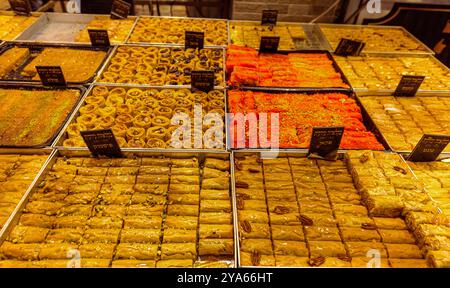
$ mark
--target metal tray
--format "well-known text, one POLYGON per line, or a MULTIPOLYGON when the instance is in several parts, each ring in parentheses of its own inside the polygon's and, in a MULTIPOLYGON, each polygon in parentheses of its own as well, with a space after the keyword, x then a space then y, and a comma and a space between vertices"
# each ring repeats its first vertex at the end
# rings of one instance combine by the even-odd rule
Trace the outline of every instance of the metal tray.
MULTIPOLYGON (((73 112, 65 123, 64 127, 60 130, 59 134, 53 142, 51 146, 61 150, 81 150, 79 149, 88 150, 84 147, 69 147, 63 146, 63 143, 68 137, 66 130, 69 125, 75 122, 77 118, 80 114, 79 109, 85 105, 85 99, 90 96, 93 88, 97 86, 104 86, 112 88, 114 87, 133 88, 139 88, 144 90, 151 89, 156 89, 160 90, 165 89, 184 89, 179 87, 155 86, 141 86, 122 84, 117 84, 113 85, 109 84, 104 85, 104 84, 97 83, 91 85, 77 106, 75 107, 73 112)), ((227 150, 228 148, 227 144, 228 142, 228 128, 226 119, 223 119, 224 123, 224 129, 225 141, 223 149, 179 149, 169 148, 165 149, 159 148, 122 148, 121 151, 133 151, 137 150, 148 151, 168 151, 187 152, 194 151, 215 153, 215 152, 227 150)), ((225 90, 223 90, 224 98, 224 112, 227 113, 227 103, 225 90)))
MULTIPOLYGON (((101 78, 106 69, 109 67, 111 60, 115 55, 118 48, 122 46, 129 47, 142 47, 175 48, 180 48, 180 45, 174 45, 170 44, 166 45, 148 44, 126 44, 120 45, 114 47, 111 51, 109 55, 104 63, 103 67, 99 70, 96 76, 94 83, 98 84, 116 86, 121 86, 125 84, 119 83, 115 83, 101 82, 101 78)), ((226 55, 226 49, 223 47, 210 47, 206 47, 206 45, 204 49, 221 49, 223 53, 223 69, 222 73, 223 81, 224 86, 215 86, 214 89, 217 90, 226 89, 226 67, 225 63, 226 55)), ((164 85, 157 87, 168 88, 186 88, 190 89, 192 85, 164 85)), ((129 87, 144 87, 153 88, 156 86, 152 85, 140 84, 129 83, 124 85, 126 85, 129 87)))
POLYGON ((81 93, 78 99, 75 103, 71 111, 67 115, 65 119, 61 124, 59 128, 55 131, 54 135, 45 142, 41 144, 33 146, 13 146, 15 145, 1 146, 0 144, 0 148, 42 148, 49 147, 61 132, 66 123, 70 118, 83 98, 86 91, 86 88, 82 86, 55 87, 45 87, 34 85, 29 85, 9 83, 0 83, 0 89, 12 89, 32 91, 33 90, 47 90, 45 91, 52 90, 77 90, 81 93))
MULTIPOLYGON (((217 18, 203 18, 191 17, 169 16, 151 16, 145 15, 147 16, 139 16, 133 27, 133 28, 130 32, 126 42, 126 44, 133 44, 142 45, 140 44, 148 45, 150 44, 156 46, 165 46, 169 45, 173 47, 184 47, 184 44, 169 43, 147 42, 136 42, 130 41, 130 38, 133 33, 135 29, 135 27, 139 22, 140 19, 145 18, 155 18, 176 19, 200 20, 219 21, 226 21, 227 23, 227 35, 229 32, 229 20, 217 18)), ((206 45, 205 43, 204 48, 224 48, 228 45, 206 45)))
MULTIPOLYGON (((90 44, 86 42, 76 42, 77 35, 96 17, 102 17, 109 18, 109 15, 85 14, 55 13, 45 13, 42 17, 27 29, 18 37, 15 40, 26 42, 39 43, 50 43, 71 44, 75 43, 90 44)), ((133 28, 138 17, 131 16, 128 18, 133 20, 133 28)), ((121 43, 126 43, 131 33, 131 28, 126 38, 121 43)))
MULTIPOLYGON (((266 90, 259 88, 252 88, 242 89, 240 90, 247 91, 264 92, 277 94, 278 93, 294 93, 305 94, 328 93, 337 93, 344 94, 351 98, 355 100, 357 104, 361 111, 364 126, 366 127, 368 131, 373 133, 376 138, 381 144, 384 147, 385 151, 392 151, 392 149, 380 131, 378 127, 368 113, 365 108, 361 103, 357 96, 351 91, 346 90, 324 89, 320 90, 308 89, 294 91, 290 90, 274 90, 272 89, 266 90)), ((279 151, 284 152, 289 152, 289 153, 294 151, 303 153, 307 153, 309 149, 307 148, 285 148, 281 147, 278 149, 244 148, 232 148, 232 143, 230 143, 231 139, 229 131, 227 129, 227 139, 228 143, 227 146, 231 149, 235 151, 263 151, 268 154, 270 151, 274 151, 275 153, 279 151)), ((227 123, 226 127, 229 129, 231 123, 227 123)), ((348 150, 341 149, 340 152, 344 152, 348 150)), ((365 150, 363 149, 351 149, 354 150, 365 150)), ((231 111, 227 110, 228 114, 231 111)), ((226 107, 228 108, 228 102, 226 107)))
MULTIPOLYGON (((255 91, 270 91, 277 92, 275 91, 288 92, 298 92, 307 90, 316 91, 324 90, 325 91, 331 90, 336 91, 352 91, 352 87, 351 84, 333 57, 330 52, 323 50, 296 50, 288 51, 284 50, 280 50, 276 53, 283 54, 295 53, 312 54, 325 54, 332 63, 332 65, 336 72, 340 75, 343 82, 349 86, 348 88, 338 87, 284 87, 262 86, 247 86, 243 85, 236 87, 228 84, 228 89, 251 89, 255 91)), ((228 73, 226 73, 226 80, 228 83, 228 73)), ((226 70, 226 65, 224 65, 224 66, 226 70)))
POLYGON ((48 155, 47 159, 44 163, 32 182, 30 184, 26 191, 25 190, 23 196, 17 204, 15 209, 10 216, 4 225, 2 229, 0 229, 0 245, 4 241, 6 236, 6 232, 9 228, 8 227, 15 217, 18 212, 23 209, 25 200, 28 196, 30 190, 38 183, 38 179, 45 169, 45 168, 56 151, 52 149, 46 148, 48 149, 8 149, 0 148, 0 154, 9 154, 32 155, 48 155))
MULTIPOLYGON (((401 55, 392 53, 385 53, 380 55, 370 54, 361 55, 361 57, 370 56, 377 56, 389 58, 390 57, 396 57, 400 56, 420 58, 428 58, 435 62, 439 66, 443 69, 450 73, 450 68, 448 67, 432 55, 428 54, 424 54, 412 55, 405 54, 401 55)), ((390 95, 392 96, 396 89, 385 89, 371 90, 367 88, 359 88, 353 87, 353 91, 359 96, 368 96, 366 95, 375 96, 385 96, 390 95)), ((429 90, 419 89, 417 94, 424 95, 432 96, 438 94, 437 96, 450 96, 450 90, 429 90)))
MULTIPOLYGON (((32 196, 37 190, 39 185, 45 178, 59 157, 90 157, 89 151, 85 150, 49 150, 51 154, 30 187, 28 189, 3 228, 0 232, 0 246, 7 238, 12 229, 18 224, 19 220, 32 196)), ((189 152, 147 151, 135 149, 131 151, 124 152, 124 156, 128 158, 139 157, 146 157, 157 156, 179 158, 196 157, 199 159, 199 163, 203 164, 206 157, 210 157, 222 159, 230 159, 231 153, 224 151, 220 152, 204 152, 200 151, 194 152, 193 151, 189 152)), ((235 204, 233 190, 234 183, 231 177, 232 173, 230 170, 230 188, 229 188, 233 211, 231 211, 233 219, 233 224, 235 221, 235 212, 234 208, 235 204)), ((220 256, 217 261, 224 261, 232 267, 236 267, 236 263, 235 259, 236 255, 236 251, 234 250, 232 258, 226 258, 226 260, 220 256)), ((234 248, 238 247, 237 246, 234 234, 234 248)), ((201 259, 200 256, 197 260, 201 261, 211 259, 201 259)), ((232 163, 230 160, 230 167, 232 167, 232 163)), ((200 174, 200 180, 202 179, 202 175, 200 174)))
POLYGON ((426 51, 407 52, 407 51, 403 52, 389 51, 368 51, 363 49, 362 55, 367 54, 384 54, 407 55, 411 56, 414 55, 430 55, 430 54, 434 55, 436 53, 424 44, 402 26, 393 26, 371 25, 363 25, 341 24, 319 24, 319 29, 325 40, 327 42, 330 49, 329 52, 334 52, 334 50, 320 27, 337 28, 348 28, 359 29, 364 28, 389 29, 396 29, 404 32, 406 36, 410 38, 422 46, 426 51))
MULTIPOLYGON (((231 158, 231 170, 233 183, 232 184, 232 190, 234 202, 235 202, 233 208, 235 212, 234 221, 235 219, 235 237, 236 251, 235 249, 237 267, 252 268, 268 268, 264 266, 242 266, 240 259, 240 240, 238 218, 238 214, 236 192, 236 181, 235 160, 238 156, 259 155, 259 158, 262 159, 266 158, 265 153, 268 152, 260 149, 258 150, 247 150, 233 151, 231 158)), ((300 151, 283 151, 279 153, 280 158, 281 157, 306 158, 308 153, 300 151)), ((338 160, 344 160, 345 151, 340 151, 338 154, 338 160)), ((399 155, 416 179, 417 179, 410 167, 407 164, 400 155, 399 155)), ((388 151, 379 151, 384 153, 397 155, 396 153, 388 151)), ((294 268, 292 267, 277 267, 275 268, 294 268)), ((272 155, 268 154, 269 158, 272 158, 272 155)))
POLYGON ((77 82, 67 81, 67 84, 72 85, 81 85, 88 84, 94 81, 95 78, 99 72, 102 68, 112 49, 111 47, 96 47, 79 44, 72 44, 68 45, 62 44, 37 44, 18 42, 5 42, 0 48, 0 55, 13 47, 29 48, 30 54, 19 66, 15 68, 9 73, 1 79, 0 78, 0 83, 5 82, 12 82, 34 84, 39 84, 42 82, 37 80, 33 80, 31 77, 27 77, 20 74, 23 69, 46 48, 69 48, 81 50, 102 51, 106 53, 105 57, 97 68, 95 73, 88 79, 81 82, 77 82))
MULTIPOLYGON (((369 113, 365 108, 360 99, 366 97, 370 96, 375 97, 392 97, 392 93, 380 93, 376 94, 372 93, 366 93, 358 94, 357 92, 356 99, 362 109, 364 109, 365 113, 367 114, 369 118, 371 118, 369 113)), ((415 97, 445 97, 448 95, 442 95, 438 93, 419 93, 415 95, 417 96, 415 97)), ((407 156, 411 153, 412 153, 412 150, 404 150, 400 149, 400 150, 392 148, 392 146, 388 144, 391 148, 391 150, 397 153, 407 156)), ((450 157, 450 152, 445 152, 445 149, 441 154, 442 158, 446 156, 450 157)), ((374 120, 371 121, 376 125, 374 120)), ((379 130, 382 135, 384 134, 379 130)), ((385 139, 386 143, 388 143, 387 139, 386 141, 385 139)))
MULTIPOLYGON (((297 26, 302 27, 304 31, 307 38, 303 41, 299 39, 291 37, 295 46, 295 48, 291 51, 300 50, 331 50, 331 47, 322 34, 318 25, 314 24, 307 23, 285 22, 277 22, 277 24, 284 25, 293 26, 297 26)), ((240 23, 245 24, 249 24, 260 25, 260 21, 236 20, 228 21, 229 25, 238 24, 240 23)), ((228 39, 229 44, 233 44, 231 37, 231 29, 229 26, 228 33, 228 39)))
MULTIPOLYGON (((20 36, 25 31, 31 26, 35 23, 42 17, 43 13, 39 12, 33 12, 32 11, 31 16, 36 18, 33 22, 33 24, 31 24, 26 28, 20 32, 14 37, 12 39, 8 39, 4 41, 12 41, 17 40, 20 36)), ((0 11, 0 15, 9 16, 16 16, 15 12, 11 11, 0 11)))

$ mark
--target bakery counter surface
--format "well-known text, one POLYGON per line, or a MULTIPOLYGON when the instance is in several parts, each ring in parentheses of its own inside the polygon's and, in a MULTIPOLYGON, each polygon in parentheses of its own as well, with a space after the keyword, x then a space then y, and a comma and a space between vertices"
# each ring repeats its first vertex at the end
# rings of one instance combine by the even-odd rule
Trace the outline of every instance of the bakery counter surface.
POLYGON ((46 44, 42 44, 11 42, 6 42, 0 48, 0 63, 2 63, 0 73, 1 81, 8 81, 37 84, 41 82, 35 66, 60 66, 67 83, 75 85, 80 84, 87 84, 93 82, 109 55, 112 48, 108 47, 95 47, 84 45, 46 44))
POLYGON ((111 128, 120 147, 125 149, 132 148, 161 149, 189 149, 226 150, 225 95, 223 90, 214 90, 207 93, 198 91, 194 92, 187 88, 147 87, 139 87, 123 84, 119 86, 93 84, 89 90, 53 145, 61 148, 74 147, 86 147, 79 131, 111 128))
POLYGON ((384 267, 427 267, 435 264, 425 260, 424 247, 417 235, 412 233, 414 226, 406 219, 413 220, 424 214, 439 218, 439 214, 427 193, 423 190, 403 159, 396 154, 383 152, 353 151, 341 155, 336 162, 310 159, 306 158, 306 154, 281 152, 277 158, 264 158, 271 155, 245 151, 233 151, 233 192, 236 196, 239 266, 318 267, 370 267, 374 265, 384 267), (380 255, 380 261, 376 265, 371 260, 373 255, 380 255))
POLYGON ((122 44, 126 42, 138 17, 130 17, 126 19, 111 19, 109 15, 78 14, 58 13, 45 13, 42 17, 22 33, 16 40, 25 42, 40 43, 63 43, 67 44, 74 43, 79 43, 90 44, 88 29, 103 29, 108 31, 109 37, 111 44, 122 44))
POLYGON ((91 158, 87 151, 56 151, 33 188, 28 193, 2 236, 3 242, 0 247, 0 267, 196 267, 233 267, 235 246, 230 181, 230 153, 153 153, 143 152, 125 153, 126 158, 105 159, 91 158), (79 261, 74 261, 71 256, 78 255, 79 261))

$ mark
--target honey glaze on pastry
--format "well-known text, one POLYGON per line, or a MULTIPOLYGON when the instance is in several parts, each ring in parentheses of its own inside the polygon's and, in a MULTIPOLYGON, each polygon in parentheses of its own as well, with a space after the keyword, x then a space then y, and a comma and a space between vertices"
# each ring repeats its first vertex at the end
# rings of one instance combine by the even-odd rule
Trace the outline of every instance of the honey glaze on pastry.
MULTIPOLYGON (((229 181, 229 160, 221 157, 215 158, 209 156, 201 161, 197 158, 177 155, 177 159, 162 156, 107 159, 76 157, 58 157, 49 174, 45 176, 23 211, 18 224, 13 227, 6 240, 0 247, 0 267, 65 267, 70 262, 66 253, 79 252, 83 260, 79 264, 83 267, 132 267, 136 268, 212 266, 227 267, 233 265, 234 242, 229 181), (216 166, 221 168, 208 179, 224 178, 228 186, 201 190, 201 175, 205 166, 216 166), (223 203, 215 208, 208 204, 207 214, 200 212, 205 202, 199 195, 209 193, 208 199, 219 197, 223 203)), ((4 159, 6 169, 22 161, 21 156, 0 156, 0 161, 4 159)), ((24 161, 24 169, 33 164, 24 161)), ((17 169, 16 178, 22 170, 17 169)))
MULTIPOLYGON (((352 151, 347 154, 348 159, 332 162, 321 160, 313 160, 295 155, 289 155, 272 159, 260 159, 258 154, 235 155, 235 168, 238 223, 240 242, 240 266, 301 267, 367 267, 371 250, 380 254, 380 267, 396 267, 407 266, 427 267, 423 251, 401 214, 395 214, 397 208, 389 202, 380 201, 374 210, 367 202, 367 197, 377 197, 368 193, 363 187, 365 177, 372 179, 371 173, 378 175, 375 169, 361 169, 358 165, 380 165, 392 179, 396 178, 401 169, 393 169, 402 163, 395 154, 391 155, 380 152, 364 151, 356 152, 352 151), (365 173, 359 176, 358 172, 365 173)), ((424 227, 419 234, 446 235, 446 229, 428 229, 424 227)), ((413 200, 399 195, 394 203, 408 203, 413 200)), ((442 265, 443 261, 441 257, 434 265, 442 265)), ((402 174, 405 181, 409 180, 408 175, 402 174)))

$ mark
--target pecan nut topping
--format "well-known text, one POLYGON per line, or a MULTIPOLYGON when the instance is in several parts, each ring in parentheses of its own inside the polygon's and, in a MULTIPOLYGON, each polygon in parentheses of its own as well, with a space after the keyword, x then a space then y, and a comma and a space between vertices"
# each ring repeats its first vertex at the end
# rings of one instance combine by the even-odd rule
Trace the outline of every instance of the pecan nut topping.
POLYGON ((363 154, 359 157, 359 159, 360 163, 364 163, 368 161, 369 160, 369 156, 365 153, 363 154))
POLYGON ((240 198, 238 199, 237 200, 237 209, 242 210, 244 209, 245 205, 244 199, 240 198))
POLYGON ((247 220, 245 220, 240 222, 240 225, 243 231, 247 233, 251 233, 252 231, 252 227, 249 221, 247 220))
POLYGON ((361 226, 362 229, 369 230, 376 230, 377 228, 375 224, 371 223, 362 223, 361 226))
POLYGON ((303 215, 300 215, 298 218, 302 224, 302 225, 307 226, 312 226, 314 223, 312 219, 307 216, 303 215))
POLYGON ((259 252, 257 251, 253 251, 251 254, 251 261, 253 266, 259 266, 261 261, 261 256, 259 252))
POLYGON ((250 200, 251 198, 250 196, 244 193, 237 193, 237 195, 235 195, 243 200, 250 200))
POLYGON ((348 257, 343 255, 341 256, 336 257, 340 260, 347 262, 351 262, 352 261, 352 257, 348 257))
POLYGON ((309 259, 308 264, 312 267, 318 267, 325 263, 325 257, 321 256, 317 256, 319 257, 310 258, 310 261, 309 259))
POLYGON ((280 215, 289 213, 290 212, 289 208, 288 208, 284 206, 276 206, 273 211, 275 213, 280 215))
POLYGON ((398 166, 394 166, 393 169, 399 172, 400 172, 405 175, 407 174, 407 171, 403 168, 398 166))
POLYGON ((245 182, 241 181, 236 181, 236 187, 239 188, 249 188, 249 184, 245 182))

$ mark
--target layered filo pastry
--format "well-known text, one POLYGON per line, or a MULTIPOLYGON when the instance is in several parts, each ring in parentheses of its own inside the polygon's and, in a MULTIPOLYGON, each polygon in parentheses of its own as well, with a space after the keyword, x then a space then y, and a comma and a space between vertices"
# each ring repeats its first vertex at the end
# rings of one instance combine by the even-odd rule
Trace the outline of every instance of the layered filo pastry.
MULTIPOLYGON (((428 267, 422 248, 418 246, 404 219, 398 215, 397 207, 388 201, 378 201, 375 206, 368 205, 366 191, 357 189, 359 183, 370 183, 371 173, 340 160, 334 161, 314 160, 295 155, 273 159, 263 159, 256 153, 235 153, 235 182, 241 266, 318 267, 415 267, 428 267), (380 261, 374 264, 373 255, 379 255, 380 261), (363 171, 361 175, 353 173, 354 169, 363 171)), ((371 153, 362 161, 378 165, 378 161, 371 153)), ((436 240, 432 244, 446 246, 446 242, 436 240)), ((394 187, 385 193, 390 196, 391 190, 396 195, 394 187)), ((439 235, 446 233, 442 230, 433 232, 439 235)), ((360 155, 356 156, 350 155, 350 159, 359 159, 360 155)), ((416 233, 426 233, 422 227, 416 233)), ((380 176, 385 176, 380 169, 380 176)), ((375 176, 379 172, 373 170, 375 176)))
POLYGON ((47 159, 47 155, 21 155, 5 154, 0 156, 0 230, 8 219, 34 179, 37 175, 42 166, 47 159))
POLYGON ((234 234, 230 194, 229 159, 222 157, 207 157, 200 162, 197 157, 185 157, 169 158, 162 156, 112 159, 100 159, 80 157, 59 157, 31 196, 20 216, 18 224, 14 226, 5 241, 0 247, 0 267, 124 267, 143 268, 166 267, 228 267, 233 265, 234 251, 234 234))

